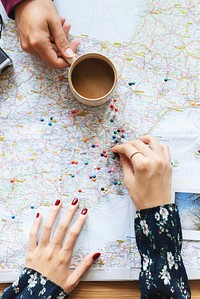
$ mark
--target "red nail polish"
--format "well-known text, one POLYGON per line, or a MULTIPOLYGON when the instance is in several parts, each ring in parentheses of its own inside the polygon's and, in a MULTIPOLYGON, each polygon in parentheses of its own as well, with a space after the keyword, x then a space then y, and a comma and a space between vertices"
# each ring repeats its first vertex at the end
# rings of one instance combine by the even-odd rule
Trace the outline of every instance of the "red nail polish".
POLYGON ((40 214, 38 212, 36 215, 36 218, 38 218, 40 214))
POLYGON ((81 211, 81 214, 86 215, 88 210, 89 209, 85 208, 81 211))
POLYGON ((99 258, 101 254, 102 253, 98 252, 93 255, 93 260, 95 260, 99 258))
POLYGON ((55 203, 55 206, 58 206, 60 204, 60 200, 58 198, 55 203))
POLYGON ((72 202, 71 203, 72 205, 76 205, 78 202, 78 198, 74 198, 72 202))

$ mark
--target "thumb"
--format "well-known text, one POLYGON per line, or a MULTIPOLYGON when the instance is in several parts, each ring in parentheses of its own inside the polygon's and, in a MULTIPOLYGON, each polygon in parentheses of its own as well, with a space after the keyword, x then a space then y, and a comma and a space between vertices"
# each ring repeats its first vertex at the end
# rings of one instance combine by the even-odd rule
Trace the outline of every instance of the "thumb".
POLYGON ((71 292, 79 282, 83 275, 86 274, 86 273, 93 264, 95 261, 95 260, 99 258, 101 254, 98 252, 90 254, 89 255, 84 258, 84 259, 72 273, 71 271, 70 277, 68 280, 68 285, 66 289, 67 289, 67 291, 71 292))
POLYGON ((68 40, 66 36, 63 28, 59 19, 58 18, 58 22, 52 21, 49 22, 49 27, 51 34, 58 49, 64 59, 65 59, 71 64, 72 61, 75 56, 75 54, 71 48, 68 40))
POLYGON ((126 156, 127 155, 121 154, 120 155, 120 160, 122 167, 124 175, 125 186, 126 184, 127 186, 127 181, 135 179, 134 178, 134 171, 133 166, 131 162, 126 156))

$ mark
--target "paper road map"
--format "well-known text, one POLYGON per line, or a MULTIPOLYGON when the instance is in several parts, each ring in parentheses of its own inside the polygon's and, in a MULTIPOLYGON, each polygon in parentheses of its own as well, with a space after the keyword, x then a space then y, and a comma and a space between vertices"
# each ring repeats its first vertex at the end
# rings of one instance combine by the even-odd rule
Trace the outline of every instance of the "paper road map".
MULTIPOLYGON (((79 55, 90 52, 99 52, 109 57, 117 67, 118 79, 117 88, 109 103, 95 108, 85 106, 76 101, 69 90, 67 75, 63 70, 50 70, 43 65, 41 61, 22 51, 18 40, 14 21, 7 22, 3 33, 4 49, 13 58, 14 69, 7 70, 0 78, 0 165, 1 169, 0 190, 0 281, 10 282, 15 280, 24 263, 24 257, 30 228, 37 212, 41 213, 45 216, 56 199, 61 199, 65 208, 76 196, 80 202, 79 213, 84 206, 89 209, 88 219, 75 249, 72 266, 77 265, 89 252, 98 250, 103 254, 84 279, 91 280, 129 280, 138 278, 140 264, 134 236, 134 209, 123 183, 123 175, 118 161, 111 154, 110 149, 116 139, 122 142, 135 138, 145 133, 156 135, 160 141, 169 145, 171 150, 174 180, 198 180, 200 175, 200 50, 199 46, 200 26, 200 4, 198 0, 164 1, 135 0, 129 1, 110 0, 92 1, 65 1, 65 7, 61 7, 64 1, 55 1, 62 13, 72 25, 72 34, 80 40, 79 55), (102 157, 103 150, 107 155, 102 157)), ((190 278, 200 278, 200 240, 184 240, 183 249, 183 256, 190 278)), ((200 204, 198 199, 195 203, 195 208, 200 209, 200 204)), ((193 226, 192 230, 198 230, 197 226, 193 226)))

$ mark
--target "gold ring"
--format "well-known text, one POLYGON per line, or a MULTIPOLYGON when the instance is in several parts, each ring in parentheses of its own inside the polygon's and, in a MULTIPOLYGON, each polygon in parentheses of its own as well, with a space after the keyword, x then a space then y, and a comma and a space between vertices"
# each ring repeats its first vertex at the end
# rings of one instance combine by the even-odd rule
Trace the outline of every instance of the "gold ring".
POLYGON ((139 154, 143 154, 139 151, 134 152, 130 157, 130 161, 132 159, 134 155, 139 154))

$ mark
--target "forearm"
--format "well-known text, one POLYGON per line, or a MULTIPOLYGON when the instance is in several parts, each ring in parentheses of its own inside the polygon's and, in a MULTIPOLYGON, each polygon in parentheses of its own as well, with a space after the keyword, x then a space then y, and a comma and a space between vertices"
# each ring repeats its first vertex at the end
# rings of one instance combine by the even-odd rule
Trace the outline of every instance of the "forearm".
POLYGON ((177 207, 174 205, 166 205, 162 206, 139 211, 136 212, 135 225, 136 238, 137 244, 141 257, 141 269, 140 278, 141 298, 150 298, 154 299, 159 298, 171 298, 188 299, 191 297, 190 292, 189 283, 181 255, 182 239, 180 220, 177 207))
POLYGON ((58 299, 62 298, 63 299, 68 298, 68 293, 54 283, 49 280, 37 271, 28 268, 24 268, 18 280, 15 282, 9 287, 4 291, 1 298, 4 299, 32 298, 34 299, 39 298, 43 299, 52 298, 58 299))
POLYGON ((14 19, 14 9, 16 5, 23 1, 24 0, 1 0, 2 3, 6 11, 8 16, 12 19, 14 19))

